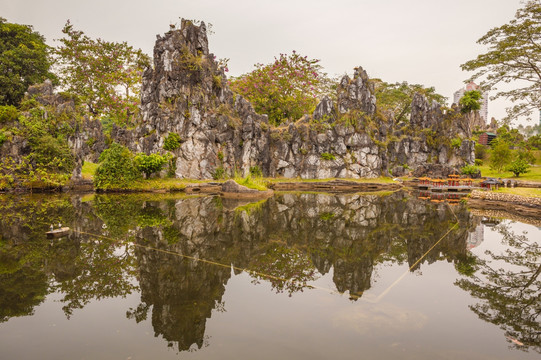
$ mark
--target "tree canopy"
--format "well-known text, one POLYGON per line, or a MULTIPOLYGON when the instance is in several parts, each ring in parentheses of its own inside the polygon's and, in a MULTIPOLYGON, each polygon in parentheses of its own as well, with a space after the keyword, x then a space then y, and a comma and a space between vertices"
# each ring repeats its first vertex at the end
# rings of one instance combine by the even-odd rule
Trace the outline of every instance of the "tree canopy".
POLYGON ((375 92, 377 105, 380 110, 393 112, 396 122, 404 121, 408 121, 411 111, 411 105, 413 97, 415 93, 421 93, 430 101, 434 101, 443 104, 446 102, 447 98, 435 92, 435 87, 430 87, 426 88, 422 85, 418 84, 409 84, 406 82, 388 83, 378 79, 373 79, 372 81, 375 86, 375 92))
POLYGON ((5 19, 0 17, 0 105, 18 105, 30 85, 43 82, 46 79, 55 79, 54 75, 49 71, 51 66, 52 61, 49 53, 50 49, 45 43, 45 38, 33 30, 32 26, 9 23, 5 19))
POLYGON ((482 96, 480 91, 476 90, 472 90, 470 91, 466 91, 462 97, 459 101, 459 105, 461 106, 461 113, 467 113, 478 110, 481 108, 480 100, 482 96))
POLYGON ((120 124, 129 124, 137 110, 140 101, 139 94, 142 78, 142 72, 150 63, 150 58, 139 49, 135 49, 126 43, 109 42, 101 39, 93 40, 82 32, 74 29, 68 20, 62 31, 66 36, 59 40, 61 44, 55 51, 56 59, 59 66, 58 70, 61 82, 67 91, 76 94, 87 107, 89 112, 96 117, 107 117, 120 124))
POLYGON ((282 54, 272 63, 266 65, 256 64, 256 69, 250 73, 231 79, 230 84, 232 90, 250 101, 258 113, 267 114, 271 123, 277 125, 288 120, 297 120, 305 114, 314 110, 320 96, 328 93, 331 86, 330 81, 323 72, 318 60, 313 60, 294 52, 290 55, 282 54))
POLYGON ((461 65, 462 69, 475 72, 471 79, 482 79, 481 87, 498 91, 493 98, 507 98, 516 105, 507 109, 508 114, 507 120, 519 116, 530 116, 534 110, 541 108, 541 0, 530 0, 525 3, 523 8, 518 9, 513 20, 506 24, 492 29, 477 41, 480 44, 488 46, 488 51, 461 65), (506 89, 499 90, 496 85, 513 83, 514 87, 510 90, 506 89))

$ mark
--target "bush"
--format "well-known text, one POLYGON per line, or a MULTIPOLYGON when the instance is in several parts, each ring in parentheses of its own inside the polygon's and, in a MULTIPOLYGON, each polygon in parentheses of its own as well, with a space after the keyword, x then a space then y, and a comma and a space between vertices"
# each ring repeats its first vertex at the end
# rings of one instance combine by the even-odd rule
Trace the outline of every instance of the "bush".
POLYGON ((479 174, 480 173, 480 169, 473 165, 467 165, 461 168, 461 174, 472 176, 475 176, 479 174))
POLYGON ((155 153, 150 155, 140 154, 137 155, 134 160, 134 163, 138 170, 146 175, 146 179, 150 177, 152 173, 160 171, 165 163, 167 162, 168 158, 167 156, 162 156, 155 153))
POLYGON ((175 133, 169 133, 165 140, 164 141, 163 149, 169 151, 173 151, 179 148, 181 143, 181 139, 179 135, 175 133))
POLYGON ((19 113, 16 107, 11 105, 6 105, 8 106, 0 106, 0 124, 2 123, 6 123, 11 122, 17 120, 19 113))
POLYGON ((94 184, 97 189, 126 188, 130 186, 134 181, 140 178, 140 173, 136 167, 133 160, 133 154, 125 147, 116 143, 112 143, 110 147, 102 152, 99 159, 100 164, 96 170, 94 178, 94 184))
POLYGON ((42 136, 34 136, 29 139, 30 144, 32 148, 31 158, 35 163, 38 166, 51 171, 58 171, 66 173, 70 173, 73 169, 75 165, 75 160, 67 141, 62 136, 54 137, 50 134, 46 134, 42 136))
POLYGON ((459 138, 453 138, 451 141, 451 146, 456 149, 460 148, 461 144, 462 144, 462 140, 459 138))
POLYGON ((475 166, 482 166, 483 164, 483 160, 481 159, 475 159, 475 166))

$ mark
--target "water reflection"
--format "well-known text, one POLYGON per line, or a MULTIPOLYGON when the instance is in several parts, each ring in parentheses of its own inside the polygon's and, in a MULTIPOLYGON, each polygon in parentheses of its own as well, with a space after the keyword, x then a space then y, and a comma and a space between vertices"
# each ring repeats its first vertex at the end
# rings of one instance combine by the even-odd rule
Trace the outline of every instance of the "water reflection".
POLYGON ((530 349, 541 353, 541 247, 540 243, 528 238, 523 234, 517 234, 510 229, 509 223, 499 223, 493 228, 502 235, 502 242, 509 247, 502 253, 491 251, 486 251, 487 258, 472 257, 472 271, 469 277, 458 280, 456 284, 481 301, 469 307, 482 319, 499 326, 505 331, 506 337, 511 347, 523 350, 530 349))
MULTIPOLYGON (((444 261, 453 262, 458 272, 468 277, 456 283, 484 302, 471 307, 484 320, 505 325, 507 335, 529 346, 539 349, 539 268, 531 267, 531 275, 502 273, 489 267, 490 263, 471 255, 468 250, 474 242, 480 242, 479 218, 471 215, 461 203, 453 206, 411 198, 404 192, 382 195, 345 195, 285 193, 257 203, 244 204, 215 197, 194 197, 163 195, 98 195, 86 198, 62 196, 54 197, 5 197, 0 205, 3 216, 0 225, 0 322, 12 317, 30 315, 50 292, 62 293, 63 310, 68 317, 94 299, 123 296, 138 290, 141 295, 140 304, 127 309, 126 316, 136 322, 150 320, 156 335, 166 340, 168 345, 180 351, 203 347, 209 342, 205 335, 207 321, 214 312, 228 309, 223 300, 228 279, 246 269, 254 281, 270 283, 273 291, 290 295, 309 289, 314 280, 331 272, 335 289, 356 301, 374 284, 374 268, 383 263, 408 264, 410 271, 419 272, 423 264, 444 261), (49 224, 59 222, 72 228, 69 236, 52 242, 44 238, 49 224), (520 291, 510 285, 518 281, 528 286, 520 291), (512 314, 504 313, 505 306, 517 310, 512 314), (488 287, 480 274, 494 283, 488 287), (501 297, 511 300, 499 304, 501 297), (515 319, 525 306, 527 311, 515 319), (537 286, 537 291, 526 290, 537 286)), ((507 241, 531 256, 539 256, 540 248, 525 248, 525 242, 507 241)), ((526 265, 527 255, 508 253, 508 259, 514 264, 526 265)))

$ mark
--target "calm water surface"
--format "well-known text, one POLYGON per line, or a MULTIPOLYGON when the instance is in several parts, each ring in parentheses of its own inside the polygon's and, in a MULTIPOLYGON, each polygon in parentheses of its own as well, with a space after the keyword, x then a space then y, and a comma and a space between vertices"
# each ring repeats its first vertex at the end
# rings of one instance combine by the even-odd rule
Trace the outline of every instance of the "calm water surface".
POLYGON ((188 197, 181 195, 52 195, 0 196, 0 359, 332 359, 539 359, 541 351, 541 228, 511 220, 471 214, 463 205, 428 202, 398 191, 387 195, 283 193, 263 201, 249 204, 229 201, 216 197, 188 197), (45 235, 51 223, 72 228, 68 236, 49 241, 45 235))

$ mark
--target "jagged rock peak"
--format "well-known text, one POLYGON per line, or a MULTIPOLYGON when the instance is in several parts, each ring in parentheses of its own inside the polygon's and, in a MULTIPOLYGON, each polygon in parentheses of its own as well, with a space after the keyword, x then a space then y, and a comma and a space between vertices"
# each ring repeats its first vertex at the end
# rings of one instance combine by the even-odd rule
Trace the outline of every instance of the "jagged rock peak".
POLYGON ((370 116, 376 112, 376 99, 373 86, 370 82, 367 74, 361 66, 355 68, 353 80, 348 77, 346 74, 341 80, 337 90, 337 104, 339 113, 344 114, 352 110, 358 110, 370 116))
POLYGON ((435 102, 429 103, 428 99, 423 95, 419 93, 415 93, 412 100, 411 109, 411 113, 410 124, 415 127, 420 128, 427 128, 431 127, 436 128, 438 124, 442 120, 443 116, 440 103, 435 102))
POLYGON ((334 105, 332 100, 328 96, 324 96, 322 100, 318 104, 315 109, 313 113, 313 118, 316 120, 323 120, 328 122, 332 122, 335 117, 334 105))

